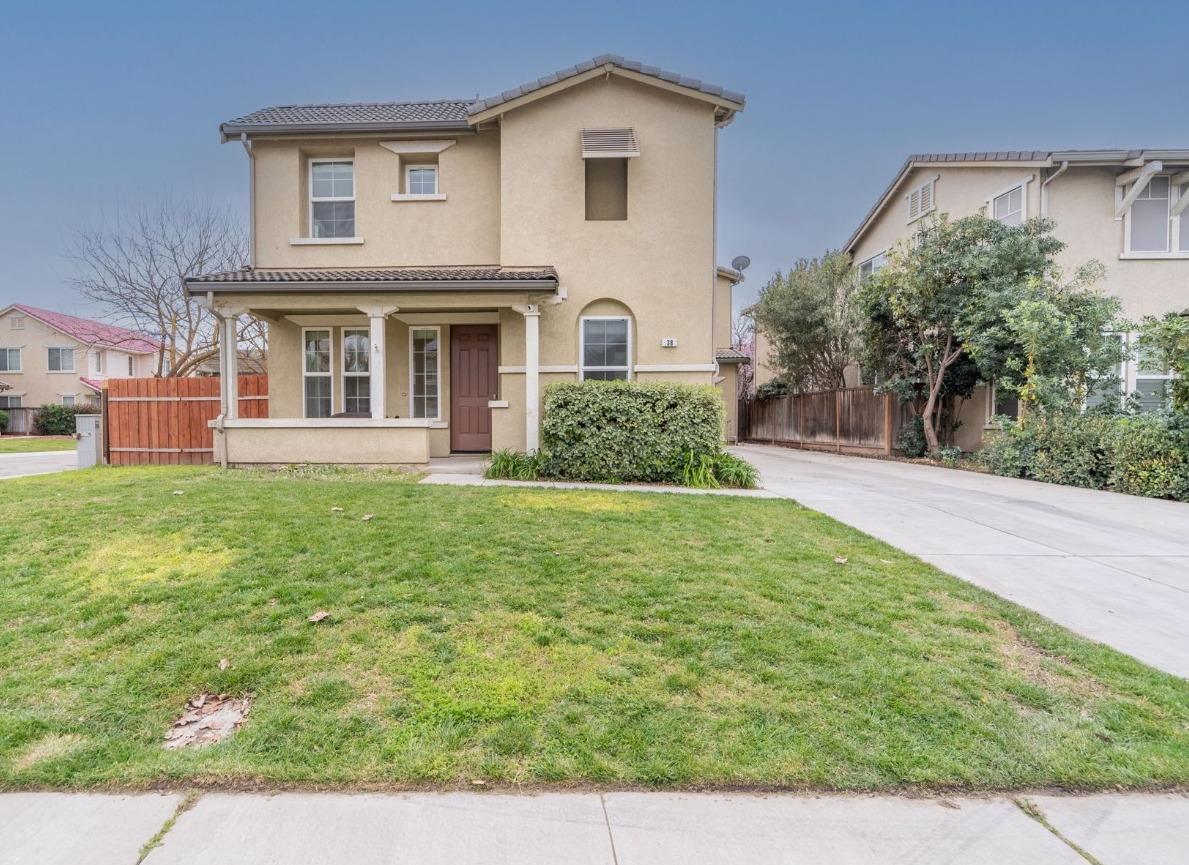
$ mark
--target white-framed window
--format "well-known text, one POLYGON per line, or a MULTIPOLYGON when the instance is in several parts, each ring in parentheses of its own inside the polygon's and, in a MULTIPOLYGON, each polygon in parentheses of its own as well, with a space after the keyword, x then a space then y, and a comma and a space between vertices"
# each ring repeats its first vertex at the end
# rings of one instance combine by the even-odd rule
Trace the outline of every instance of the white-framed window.
POLYGON ((440 391, 440 354, 440 327, 416 327, 410 329, 410 415, 415 418, 436 419, 441 418, 440 391))
POLYGON ((1115 409, 1119 407, 1127 385, 1128 362, 1127 357, 1128 334, 1119 332, 1109 332, 1103 335, 1108 339, 1113 339, 1119 346, 1119 363, 1112 369, 1091 372, 1089 390, 1084 407, 1088 409, 1102 405, 1111 404, 1115 409))
POLYGON ((581 334, 580 357, 580 379, 615 380, 626 380, 631 378, 631 320, 626 316, 589 316, 581 318, 580 325, 581 334))
POLYGON ((1134 201, 1125 217, 1126 251, 1131 252, 1170 252, 1171 205, 1172 189, 1169 176, 1157 175, 1150 178, 1146 186, 1134 201))
POLYGON ((22 372, 22 350, 19 348, 0 348, 0 372, 22 372))
POLYGON ((93 370, 96 374, 103 374, 103 352, 98 350, 91 353, 93 370))
POLYGON ((352 159, 311 159, 309 165, 309 186, 310 238, 352 238, 356 236, 354 167, 352 159))
POLYGON ((0 409, 15 408, 20 408, 22 405, 22 396, 18 395, 0 395, 0 409))
POLYGON ((908 222, 913 222, 936 209, 935 196, 935 186, 939 176, 934 176, 910 191, 906 197, 908 208, 908 222))
POLYGON ((1024 222, 1024 186, 1019 186, 1009 191, 994 197, 991 201, 990 214, 993 219, 1007 226, 1018 226, 1024 222))
POLYGON ((58 347, 48 347, 47 368, 49 372, 75 372, 75 352, 74 348, 58 347))
POLYGON ((1135 397, 1139 410, 1144 412, 1157 411, 1167 406, 1171 396, 1170 384, 1174 376, 1169 368, 1160 366, 1152 353, 1145 348, 1142 338, 1137 334, 1133 340, 1134 348, 1132 359, 1134 370, 1131 392, 1135 397))
POLYGON ((887 256, 886 251, 882 251, 860 263, 858 268, 859 278, 863 280, 869 277, 882 268, 887 265, 887 256))
POLYGON ((72 407, 76 405, 76 395, 72 394, 64 394, 60 397, 62 406, 72 407))
POLYGON ((1013 419, 1019 419, 1019 398, 1017 394, 998 388, 994 382, 987 385, 986 392, 987 403, 986 410, 986 424, 991 425, 995 417, 1007 417, 1013 419))
POLYGON ((134 359, 132 356, 128 356, 127 361, 127 373, 128 377, 134 377, 134 359))
POLYGON ((438 165, 427 164, 425 165, 410 165, 406 167, 406 193, 410 195, 436 195, 438 191, 438 165))
POLYGON ((303 353, 303 416, 307 418, 329 418, 333 413, 332 339, 330 328, 302 328, 303 353))
POLYGON ((19 315, 15 315, 10 318, 10 330, 25 330, 26 320, 25 316, 19 315))
POLYGON ((343 400, 345 412, 370 414, 370 333, 369 329, 344 328, 342 336, 342 352, 343 400))

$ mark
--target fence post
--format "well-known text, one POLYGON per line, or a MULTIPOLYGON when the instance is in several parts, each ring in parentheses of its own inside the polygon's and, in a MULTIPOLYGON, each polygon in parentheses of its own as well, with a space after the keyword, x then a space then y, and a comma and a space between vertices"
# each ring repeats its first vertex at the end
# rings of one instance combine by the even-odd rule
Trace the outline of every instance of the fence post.
POLYGON ((892 441, 893 433, 893 396, 890 392, 885 394, 884 411, 884 454, 890 456, 892 453, 893 445, 892 441))
POLYGON ((101 390, 101 397, 100 402, 101 412, 100 431, 102 446, 102 464, 106 465, 110 464, 109 419, 109 392, 105 382, 101 390))
POLYGON ((841 453, 841 410, 842 390, 835 390, 835 438, 836 452, 841 453))

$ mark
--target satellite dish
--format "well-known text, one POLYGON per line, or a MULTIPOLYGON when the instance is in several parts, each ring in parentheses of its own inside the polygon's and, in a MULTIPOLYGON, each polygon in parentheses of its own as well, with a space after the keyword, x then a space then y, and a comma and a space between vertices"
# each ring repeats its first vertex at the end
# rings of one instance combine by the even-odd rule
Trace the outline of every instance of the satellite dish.
POLYGON ((751 259, 745 255, 741 255, 734 258, 731 262, 731 267, 736 270, 741 272, 747 269, 751 263, 751 259))

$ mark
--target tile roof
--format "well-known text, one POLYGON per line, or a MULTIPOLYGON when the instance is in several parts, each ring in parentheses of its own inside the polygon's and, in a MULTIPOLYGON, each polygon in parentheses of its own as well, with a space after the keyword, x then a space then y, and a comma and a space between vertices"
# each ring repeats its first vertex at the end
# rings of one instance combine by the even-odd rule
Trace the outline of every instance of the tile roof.
POLYGON ((407 282, 413 287, 440 283, 442 288, 450 288, 453 283, 481 283, 488 282, 498 285, 509 282, 548 282, 555 288, 557 281, 556 271, 551 267, 514 268, 495 265, 461 265, 338 269, 255 269, 249 268, 205 275, 188 279, 187 286, 192 293, 211 289, 217 286, 280 286, 304 284, 323 284, 328 288, 346 283, 352 287, 365 288, 371 286, 383 288, 407 282))
POLYGON ((152 353, 159 349, 160 343, 148 335, 118 326, 77 317, 21 304, 13 304, 10 308, 15 309, 71 337, 84 344, 116 349, 133 353, 152 353))
POLYGON ((746 353, 737 349, 731 348, 717 348, 715 351, 715 360, 722 362, 741 362, 750 361, 751 357, 746 353))
POLYGON ((1028 161, 1047 161, 1050 157, 1050 151, 1005 151, 993 152, 982 152, 923 153, 910 155, 906 161, 910 163, 917 162, 977 162, 1028 161))
POLYGON ((673 84, 695 90, 732 102, 745 103, 745 98, 743 94, 712 84, 612 54, 604 54, 490 97, 479 99, 470 106, 469 115, 474 115, 551 85, 608 64, 673 84))
POLYGON ((320 128, 383 129, 398 127, 467 128, 467 110, 470 100, 431 100, 412 102, 386 102, 286 105, 265 108, 223 123, 220 128, 224 136, 245 132, 266 133, 270 131, 315 131, 320 128))
POLYGON ((101 380, 85 377, 80 377, 79 380, 81 382, 86 386, 98 392, 102 391, 103 385, 101 380))

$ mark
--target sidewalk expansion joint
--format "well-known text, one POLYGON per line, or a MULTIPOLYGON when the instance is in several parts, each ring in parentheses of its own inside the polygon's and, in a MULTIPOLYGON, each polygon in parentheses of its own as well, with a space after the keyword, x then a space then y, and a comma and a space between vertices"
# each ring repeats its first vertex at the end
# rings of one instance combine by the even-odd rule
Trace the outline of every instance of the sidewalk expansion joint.
POLYGON ((618 859, 613 834, 612 828, 610 823, 604 794, 600 793, 599 796, 609 840, 613 865, 618 865, 618 859))
POLYGON ((1026 815, 1038 823, 1063 843, 1092 865, 1104 865, 1101 861, 1061 833, 1044 815, 1036 805, 1023 797, 1010 797, 1010 801, 1014 804, 1026 815))

